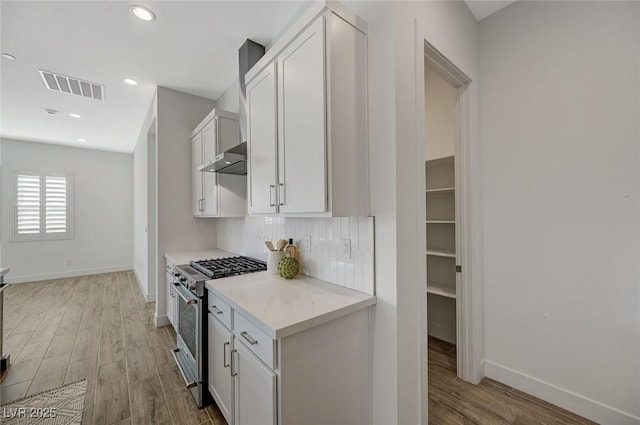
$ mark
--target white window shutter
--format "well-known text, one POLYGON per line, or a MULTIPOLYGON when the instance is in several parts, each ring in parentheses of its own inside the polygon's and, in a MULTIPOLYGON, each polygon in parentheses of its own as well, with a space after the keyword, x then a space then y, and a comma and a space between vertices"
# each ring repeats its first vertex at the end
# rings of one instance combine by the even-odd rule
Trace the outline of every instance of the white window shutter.
POLYGON ((37 235, 41 233, 40 215, 41 211, 40 182, 40 176, 36 175, 25 175, 19 174, 16 178, 16 231, 18 236, 37 235))
POLYGON ((67 177, 46 176, 45 181, 45 196, 46 200, 45 205, 45 234, 54 234, 67 233, 68 229, 67 218, 68 208, 67 185, 67 177))

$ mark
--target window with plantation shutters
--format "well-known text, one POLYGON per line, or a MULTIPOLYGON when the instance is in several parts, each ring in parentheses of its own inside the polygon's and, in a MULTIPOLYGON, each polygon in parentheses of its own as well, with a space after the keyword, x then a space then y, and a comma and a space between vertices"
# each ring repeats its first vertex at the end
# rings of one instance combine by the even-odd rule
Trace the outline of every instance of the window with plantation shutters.
POLYGON ((15 188, 15 201, 14 240, 37 240, 64 239, 72 237, 70 217, 71 213, 70 202, 70 177, 59 173, 29 173, 15 172, 14 176, 15 188))

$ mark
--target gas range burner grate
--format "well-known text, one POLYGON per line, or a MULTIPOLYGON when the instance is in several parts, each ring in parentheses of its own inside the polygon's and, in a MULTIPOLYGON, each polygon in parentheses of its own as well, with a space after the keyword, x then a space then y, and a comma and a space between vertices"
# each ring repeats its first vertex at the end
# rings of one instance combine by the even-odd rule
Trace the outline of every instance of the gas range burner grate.
POLYGON ((190 265, 211 279, 215 279, 261 271, 266 270, 266 263, 262 261, 247 257, 241 256, 231 257, 194 261, 190 261, 190 265))

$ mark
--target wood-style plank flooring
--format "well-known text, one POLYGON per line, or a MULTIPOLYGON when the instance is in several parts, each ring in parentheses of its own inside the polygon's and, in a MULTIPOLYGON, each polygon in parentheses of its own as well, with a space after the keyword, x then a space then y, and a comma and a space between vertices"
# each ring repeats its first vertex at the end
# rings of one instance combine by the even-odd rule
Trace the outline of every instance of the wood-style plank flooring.
MULTIPOLYGON (((84 378, 89 381, 83 424, 144 424, 225 425, 224 420, 216 407, 198 409, 186 389, 169 350, 175 346, 175 334, 171 327, 155 328, 153 321, 154 303, 146 304, 132 272, 122 272, 14 285, 5 290, 4 335, 5 351, 11 354, 12 367, 0 380, 0 402, 6 402, 84 378)), ((455 346, 430 337, 429 344, 429 412, 431 424, 534 425, 594 424, 587 420, 553 405, 489 379, 484 379, 477 387, 456 378, 455 346)))
POLYGON ((434 425, 447 424, 462 424, 501 425, 505 424, 526 425, 566 425, 571 424, 590 425, 595 423, 554 405, 485 377, 477 387, 456 377, 456 357, 455 346, 429 336, 429 422, 434 425))
POLYGON ((175 346, 175 334, 171 327, 155 328, 153 321, 154 303, 146 304, 132 272, 122 272, 13 285, 5 290, 4 333, 5 353, 11 354, 11 366, 0 382, 0 402, 6 402, 85 378, 89 384, 82 424, 146 424, 223 425, 224 419, 216 408, 198 409, 184 384, 169 350, 175 346))

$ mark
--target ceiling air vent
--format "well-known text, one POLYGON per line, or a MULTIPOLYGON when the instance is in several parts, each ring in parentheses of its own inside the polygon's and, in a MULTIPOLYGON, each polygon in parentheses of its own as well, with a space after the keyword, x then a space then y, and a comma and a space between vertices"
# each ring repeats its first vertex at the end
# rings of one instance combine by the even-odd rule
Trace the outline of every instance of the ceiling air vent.
POLYGON ((49 90, 82 96, 102 101, 104 100, 104 85, 87 81, 76 78, 54 73, 49 71, 39 70, 41 76, 45 85, 49 90))

